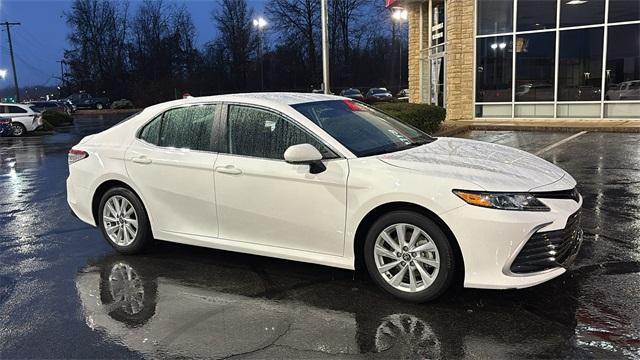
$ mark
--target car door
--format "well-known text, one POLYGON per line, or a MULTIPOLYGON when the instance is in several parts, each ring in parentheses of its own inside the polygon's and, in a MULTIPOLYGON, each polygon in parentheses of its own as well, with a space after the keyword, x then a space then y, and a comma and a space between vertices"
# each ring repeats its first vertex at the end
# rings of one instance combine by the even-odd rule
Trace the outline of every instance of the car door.
POLYGON ((319 140, 292 120, 269 109, 230 103, 222 122, 224 143, 215 165, 216 200, 220 229, 220 238, 282 248, 336 255, 343 255, 346 205, 346 185, 348 173, 347 160, 339 157, 319 140), (283 153, 290 145, 309 143, 317 147, 323 154, 326 170, 318 174, 310 174, 309 165, 295 165, 284 162, 283 153))
POLYGON ((185 236, 194 235, 212 237, 218 237, 218 227, 214 193, 215 189, 213 169, 218 154, 212 150, 212 127, 220 105, 213 104, 203 104, 180 107, 168 110, 145 125, 127 151, 125 157, 126 168, 129 176, 141 192, 154 222, 154 235, 160 238, 178 235, 185 236))

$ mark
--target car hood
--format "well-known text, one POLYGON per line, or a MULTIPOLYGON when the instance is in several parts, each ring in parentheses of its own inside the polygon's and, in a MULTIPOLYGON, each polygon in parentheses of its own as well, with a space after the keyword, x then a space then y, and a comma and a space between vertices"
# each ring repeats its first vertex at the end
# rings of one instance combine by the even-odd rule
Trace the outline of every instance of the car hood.
POLYGON ((549 191, 570 189, 576 185, 574 179, 562 169, 532 154, 516 149, 501 145, 471 140, 452 138, 438 138, 434 142, 418 147, 403 151, 380 155, 379 159, 387 164, 424 173, 429 175, 462 180, 476 184, 481 189, 466 189, 469 190, 504 191, 549 191))

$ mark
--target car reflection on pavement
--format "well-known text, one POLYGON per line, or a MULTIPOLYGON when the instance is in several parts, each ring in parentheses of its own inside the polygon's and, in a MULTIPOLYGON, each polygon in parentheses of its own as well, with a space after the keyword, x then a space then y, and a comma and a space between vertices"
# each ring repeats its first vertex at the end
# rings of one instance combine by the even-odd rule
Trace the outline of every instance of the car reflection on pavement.
POLYGON ((295 263, 277 260, 264 266, 261 258, 206 250, 209 260, 175 253, 150 255, 142 257, 110 256, 86 266, 77 276, 75 281, 86 323, 92 330, 101 332, 109 340, 151 357, 193 357, 224 358, 240 354, 262 358, 275 356, 296 358, 324 356, 382 358, 415 358, 480 357, 501 358, 536 353, 552 353, 570 335, 564 326, 549 326, 544 333, 538 331, 534 339, 527 334, 527 327, 540 326, 536 316, 511 305, 499 311, 491 304, 485 304, 483 310, 461 310, 458 304, 441 304, 419 305, 402 303, 384 295, 378 295, 374 287, 358 281, 354 284, 348 273, 319 267, 321 274, 305 274, 303 269, 290 269, 295 263), (512 321, 508 316, 515 311, 520 320, 512 321))

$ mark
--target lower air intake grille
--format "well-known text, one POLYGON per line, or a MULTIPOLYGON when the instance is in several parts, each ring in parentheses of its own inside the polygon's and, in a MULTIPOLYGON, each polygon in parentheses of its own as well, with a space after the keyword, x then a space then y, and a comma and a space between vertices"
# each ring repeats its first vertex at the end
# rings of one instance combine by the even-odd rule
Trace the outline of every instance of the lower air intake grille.
POLYGON ((511 272, 516 273, 529 273, 542 271, 553 268, 563 266, 579 249, 581 238, 580 217, 580 212, 576 212, 568 218, 566 228, 559 230, 534 233, 521 250, 514 261, 511 266, 511 272))

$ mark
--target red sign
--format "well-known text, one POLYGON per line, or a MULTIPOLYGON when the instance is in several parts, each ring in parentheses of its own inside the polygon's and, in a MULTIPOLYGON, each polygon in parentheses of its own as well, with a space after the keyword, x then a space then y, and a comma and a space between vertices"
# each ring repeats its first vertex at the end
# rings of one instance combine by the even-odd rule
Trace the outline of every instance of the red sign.
POLYGON ((399 1, 397 0, 385 0, 385 7, 390 7, 397 3, 399 1))

